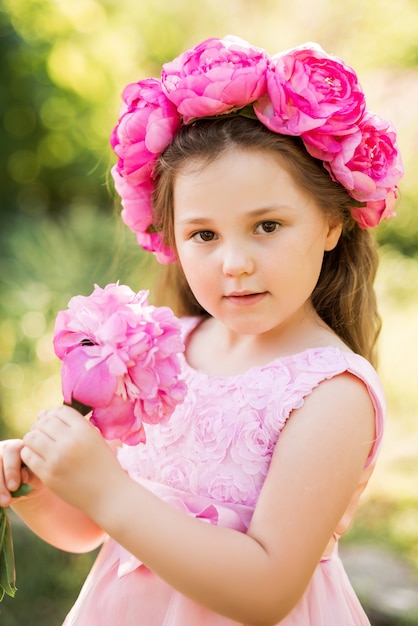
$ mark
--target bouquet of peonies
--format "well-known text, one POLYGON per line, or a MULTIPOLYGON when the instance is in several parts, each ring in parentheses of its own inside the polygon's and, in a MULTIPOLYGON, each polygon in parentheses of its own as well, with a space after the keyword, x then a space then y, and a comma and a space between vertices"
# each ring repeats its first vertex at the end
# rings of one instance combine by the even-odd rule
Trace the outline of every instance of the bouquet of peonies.
POLYGON ((166 307, 155 307, 148 304, 148 291, 134 293, 127 285, 109 284, 103 289, 97 286, 89 297, 77 296, 70 300, 68 310, 60 311, 57 316, 54 334, 54 348, 57 355, 62 361, 62 387, 65 403, 74 406, 84 413, 92 411, 90 420, 100 431, 105 439, 119 439, 129 445, 135 445, 146 440, 143 423, 165 422, 171 415, 176 406, 183 401, 186 389, 185 383, 179 379, 180 366, 177 354, 184 350, 179 323, 170 309, 166 307))
MULTIPOLYGON (((168 307, 155 307, 148 304, 148 291, 134 293, 127 285, 111 284, 102 289, 97 286, 89 297, 75 296, 70 300, 68 310, 60 311, 57 316, 54 334, 54 348, 57 355, 62 361, 62 386, 65 403, 71 405, 85 415, 91 411, 90 421, 100 430, 105 439, 119 439, 130 445, 144 443, 146 439, 143 423, 164 422, 170 417, 176 406, 183 401, 187 387, 179 377, 180 368, 178 355, 184 348, 178 321, 168 307)), ((6 594, 13 597, 16 591, 16 582, 11 524, 5 509, 0 508, 0 602, 6 594)), ((23 484, 12 496, 19 497, 28 493, 32 488, 23 484)))

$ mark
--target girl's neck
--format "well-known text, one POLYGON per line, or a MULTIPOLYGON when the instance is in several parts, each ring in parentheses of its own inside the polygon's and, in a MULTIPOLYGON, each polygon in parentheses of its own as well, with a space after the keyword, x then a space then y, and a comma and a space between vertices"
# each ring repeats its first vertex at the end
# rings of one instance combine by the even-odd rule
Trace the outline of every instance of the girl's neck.
POLYGON ((347 350, 345 345, 318 316, 310 316, 301 320, 295 332, 289 333, 273 332, 256 335, 241 335, 232 331, 218 320, 210 317, 203 320, 190 335, 186 347, 186 358, 190 366, 211 375, 220 376, 231 376, 246 373, 251 367, 266 365, 278 358, 288 356, 302 352, 310 348, 332 346, 347 350))

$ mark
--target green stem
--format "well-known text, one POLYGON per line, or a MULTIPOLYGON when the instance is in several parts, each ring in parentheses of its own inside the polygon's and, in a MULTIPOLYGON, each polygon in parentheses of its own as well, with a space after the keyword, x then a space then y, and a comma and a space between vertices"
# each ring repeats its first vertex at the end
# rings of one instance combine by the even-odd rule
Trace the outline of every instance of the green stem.
POLYGON ((16 579, 14 555, 12 534, 11 531, 11 524, 6 511, 4 508, 0 508, 0 600, 1 602, 6 594, 13 598, 16 592, 16 579))
MULTIPOLYGON (((14 598, 16 591, 16 577, 14 551, 11 523, 5 508, 0 508, 0 603, 6 595, 14 598)), ((21 484, 19 488, 11 494, 14 499, 28 494, 33 488, 26 484, 21 484)))

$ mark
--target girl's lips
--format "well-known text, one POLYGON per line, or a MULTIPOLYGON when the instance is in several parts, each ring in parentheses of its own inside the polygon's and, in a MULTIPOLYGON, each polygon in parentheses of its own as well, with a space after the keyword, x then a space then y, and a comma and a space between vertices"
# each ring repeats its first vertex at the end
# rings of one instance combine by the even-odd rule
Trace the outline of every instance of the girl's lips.
POLYGON ((256 304, 262 300, 266 296, 266 292, 252 293, 236 293, 232 293, 224 297, 230 302, 235 305, 240 306, 248 306, 256 304))

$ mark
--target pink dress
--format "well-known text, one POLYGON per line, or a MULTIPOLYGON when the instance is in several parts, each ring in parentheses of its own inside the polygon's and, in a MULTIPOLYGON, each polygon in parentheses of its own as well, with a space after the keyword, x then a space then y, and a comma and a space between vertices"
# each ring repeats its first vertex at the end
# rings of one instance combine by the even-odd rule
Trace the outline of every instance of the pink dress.
MULTIPOLYGON (((321 347, 280 359, 262 367, 254 367, 242 375, 223 377, 209 376, 190 367, 182 355, 183 374, 188 386, 188 394, 184 404, 177 409, 167 424, 147 427, 147 444, 133 447, 125 446, 119 450, 119 461, 132 477, 171 504, 208 523, 224 525, 243 532, 247 529, 269 466, 274 447, 292 410, 301 406, 306 396, 323 381, 345 372, 350 372, 365 383, 376 409, 376 437, 357 490, 329 545, 326 553, 317 566, 306 592, 292 611, 280 622, 280 626, 367 626, 369 622, 351 586, 338 555, 338 538, 348 527, 360 496, 372 471, 382 434, 384 414, 384 400, 378 377, 371 365, 360 356, 331 347, 321 347)), ((196 604, 165 583, 109 537, 105 542, 74 606, 64 622, 65 626, 233 626, 238 624, 196 604)), ((198 323, 198 318, 186 318, 183 322, 186 337, 198 323)))

